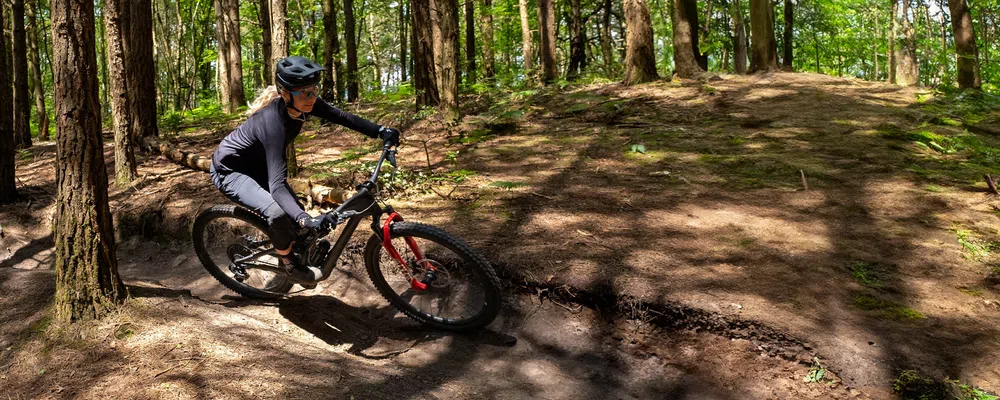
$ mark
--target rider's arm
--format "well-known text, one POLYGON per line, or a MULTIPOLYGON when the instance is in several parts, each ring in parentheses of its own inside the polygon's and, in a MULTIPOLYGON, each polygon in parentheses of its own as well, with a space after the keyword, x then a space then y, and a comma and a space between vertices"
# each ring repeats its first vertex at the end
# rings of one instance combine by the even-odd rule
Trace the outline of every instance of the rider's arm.
POLYGON ((297 221, 309 216, 297 202, 287 182, 287 164, 285 154, 284 128, 277 124, 269 125, 262 133, 261 141, 265 150, 268 175, 268 190, 274 199, 284 212, 297 221))
POLYGON ((362 133, 372 138, 379 138, 379 130, 381 126, 377 124, 353 114, 334 107, 330 105, 321 98, 317 98, 317 100, 310 115, 314 115, 362 133))

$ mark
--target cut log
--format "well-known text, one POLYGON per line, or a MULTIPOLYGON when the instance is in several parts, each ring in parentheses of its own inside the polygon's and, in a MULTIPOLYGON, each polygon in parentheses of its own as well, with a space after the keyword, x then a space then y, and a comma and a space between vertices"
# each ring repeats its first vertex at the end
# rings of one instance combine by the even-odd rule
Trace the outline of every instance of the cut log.
MULTIPOLYGON (((306 179, 289 179, 288 183, 296 194, 309 200, 312 204, 322 207, 328 207, 340 204, 347 198, 347 191, 316 184, 306 179)), ((143 145, 155 152, 159 153, 169 160, 186 167, 209 173, 212 158, 173 148, 167 143, 150 138, 145 138, 143 145)))

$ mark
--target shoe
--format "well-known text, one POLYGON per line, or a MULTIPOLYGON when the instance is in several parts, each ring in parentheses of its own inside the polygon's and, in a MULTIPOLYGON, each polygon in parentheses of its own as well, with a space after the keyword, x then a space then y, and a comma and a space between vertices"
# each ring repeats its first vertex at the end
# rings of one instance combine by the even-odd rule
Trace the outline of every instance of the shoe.
POLYGON ((316 284, 322 277, 322 272, 319 268, 305 265, 303 265, 299 256, 295 253, 290 253, 288 256, 278 256, 283 266, 300 285, 307 288, 314 288, 316 284))

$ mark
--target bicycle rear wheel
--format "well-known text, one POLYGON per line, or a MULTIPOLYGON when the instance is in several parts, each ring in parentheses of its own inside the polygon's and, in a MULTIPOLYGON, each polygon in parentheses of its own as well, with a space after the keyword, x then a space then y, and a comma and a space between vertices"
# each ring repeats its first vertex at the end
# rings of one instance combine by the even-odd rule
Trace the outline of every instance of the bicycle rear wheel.
MULTIPOLYGON (((268 234, 267 224, 264 219, 246 208, 234 205, 213 206, 199 214, 195 221, 192 236, 196 253, 203 265, 213 277, 227 288, 244 297, 255 299, 269 299, 280 298, 290 291, 293 285, 286 275, 260 269, 247 267, 233 261, 258 252, 270 250, 272 246, 268 234)), ((278 260, 271 256, 264 256, 255 262, 262 263, 273 263, 277 268, 278 260)))
POLYGON ((398 222, 391 225, 390 232, 393 246, 405 262, 405 267, 388 254, 378 236, 374 234, 368 241, 365 252, 366 265, 369 276, 377 290, 397 309, 414 320, 443 330, 464 331, 482 328, 492 322, 499 313, 501 299, 498 279, 494 270, 484 258, 463 241, 434 226, 408 222, 398 222), (412 239, 421 253, 419 257, 408 244, 406 238, 412 239), (427 272, 432 269, 434 273, 433 279, 427 280, 427 272), (426 288, 413 281, 426 280, 426 288))

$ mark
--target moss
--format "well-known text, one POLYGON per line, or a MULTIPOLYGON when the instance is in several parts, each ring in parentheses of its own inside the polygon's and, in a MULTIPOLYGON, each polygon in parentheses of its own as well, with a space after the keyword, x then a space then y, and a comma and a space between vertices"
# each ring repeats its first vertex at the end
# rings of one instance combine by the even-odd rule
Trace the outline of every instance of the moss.
POLYGON ((912 320, 926 318, 923 314, 913 309, 903 306, 891 301, 878 298, 874 296, 865 294, 855 296, 854 301, 854 305, 862 310, 871 311, 876 311, 882 316, 889 319, 900 321, 912 320))
POLYGON ((903 370, 893 382, 893 389, 903 400, 948 400, 953 399, 947 385, 925 376, 914 370, 903 370))

